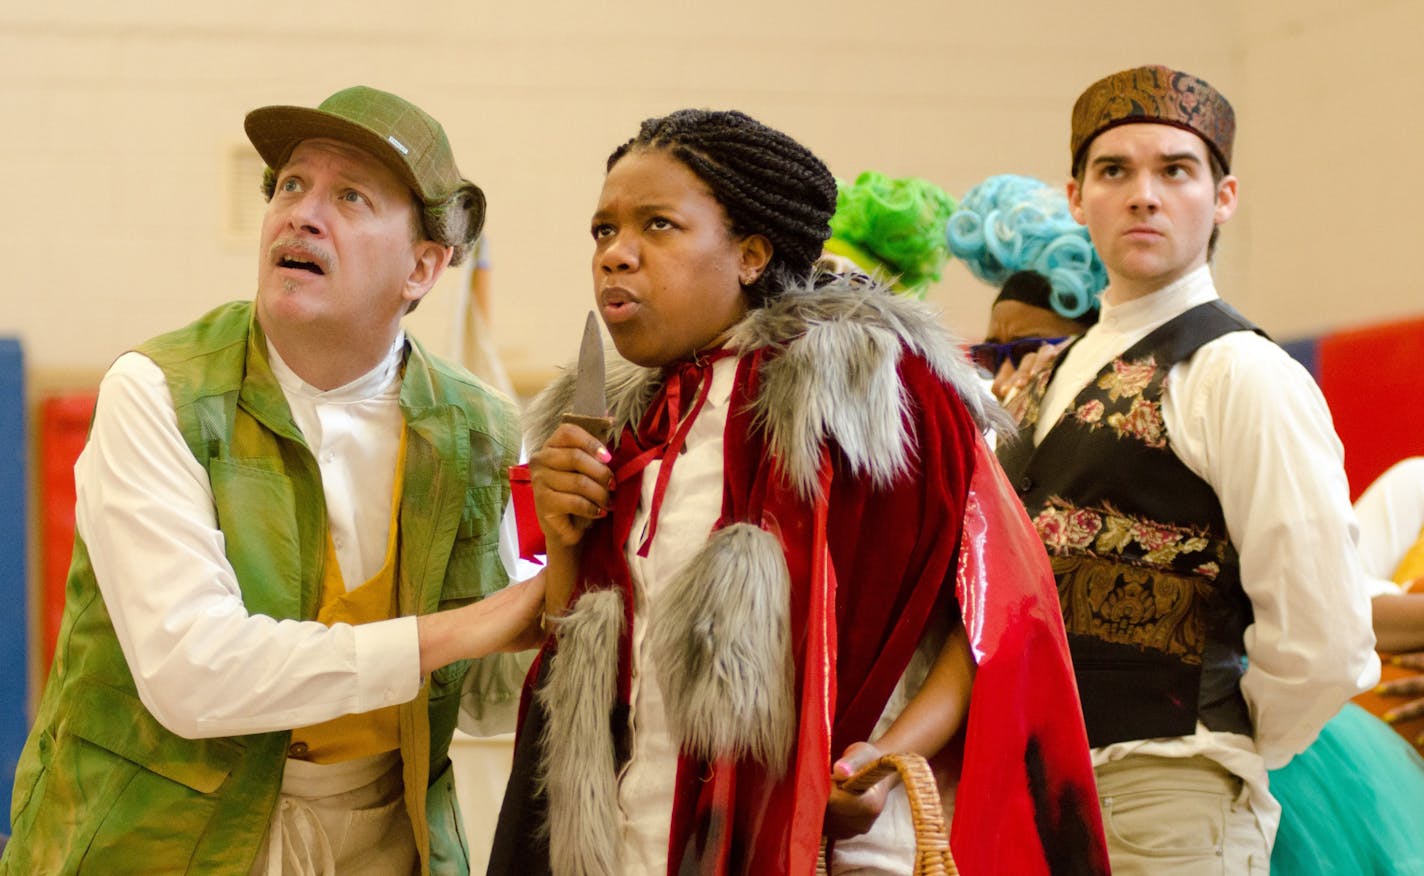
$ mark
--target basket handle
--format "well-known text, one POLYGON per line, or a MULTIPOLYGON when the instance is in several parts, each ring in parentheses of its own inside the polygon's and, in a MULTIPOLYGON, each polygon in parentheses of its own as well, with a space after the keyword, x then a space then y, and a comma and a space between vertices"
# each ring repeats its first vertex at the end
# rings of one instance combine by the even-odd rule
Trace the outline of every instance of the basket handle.
MULTIPOLYGON (((842 789, 852 793, 862 793, 892 773, 898 773, 907 791, 916 842, 916 876, 957 876, 958 872, 953 860, 936 781, 925 757, 912 753, 898 753, 884 755, 837 783, 842 789)), ((823 847, 818 873, 828 873, 828 868, 823 847)))

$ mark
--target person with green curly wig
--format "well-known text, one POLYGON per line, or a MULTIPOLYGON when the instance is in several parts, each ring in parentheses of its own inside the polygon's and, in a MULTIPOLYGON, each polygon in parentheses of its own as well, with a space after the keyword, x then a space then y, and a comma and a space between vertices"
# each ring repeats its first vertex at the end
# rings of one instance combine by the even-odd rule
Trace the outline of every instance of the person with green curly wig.
POLYGON ((850 184, 838 178, 836 210, 830 222, 832 237, 825 243, 826 263, 835 266, 841 258, 849 261, 862 272, 890 283, 894 291, 923 298, 931 283, 940 280, 942 267, 951 256, 944 235, 945 226, 956 207, 956 201, 942 189, 927 180, 915 177, 891 178, 874 171, 864 171, 850 184))

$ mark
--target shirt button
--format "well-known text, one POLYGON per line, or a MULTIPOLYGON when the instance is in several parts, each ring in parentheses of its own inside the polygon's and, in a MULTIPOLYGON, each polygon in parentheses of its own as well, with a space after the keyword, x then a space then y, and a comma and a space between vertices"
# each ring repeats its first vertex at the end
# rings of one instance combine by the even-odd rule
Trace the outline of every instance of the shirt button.
POLYGON ((1026 475, 1021 477, 1018 483, 1018 488, 1021 493, 1027 493, 1033 488, 1034 483, 1031 477, 1026 475))
POLYGON ((299 741, 292 743, 289 747, 289 757, 297 759, 306 759, 309 755, 309 745, 304 742, 299 741))
POLYGON ((333 451, 328 450, 322 454, 322 458, 325 463, 330 463, 334 462, 336 455, 333 451))

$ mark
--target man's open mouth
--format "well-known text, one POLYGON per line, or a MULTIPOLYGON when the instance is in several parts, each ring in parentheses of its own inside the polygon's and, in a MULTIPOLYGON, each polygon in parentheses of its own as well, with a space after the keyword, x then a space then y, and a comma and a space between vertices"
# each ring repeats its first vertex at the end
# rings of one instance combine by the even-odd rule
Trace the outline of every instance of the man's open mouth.
POLYGON ((277 264, 281 267, 308 271, 318 275, 324 275, 324 271, 320 265, 314 261, 298 257, 290 256, 280 258, 277 264))

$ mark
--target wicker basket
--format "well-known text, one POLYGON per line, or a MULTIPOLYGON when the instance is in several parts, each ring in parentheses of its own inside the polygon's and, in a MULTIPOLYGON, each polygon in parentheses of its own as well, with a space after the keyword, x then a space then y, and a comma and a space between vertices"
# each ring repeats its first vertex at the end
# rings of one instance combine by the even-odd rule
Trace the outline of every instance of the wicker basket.
MULTIPOLYGON (((939 795, 934 777, 924 758, 916 754, 890 754, 883 756, 853 775, 837 783, 845 790, 858 793, 868 789, 893 772, 898 772, 907 792, 916 837, 915 876, 957 876, 958 872, 952 856, 939 795)), ((828 874, 824 845, 817 869, 817 874, 828 874)))

